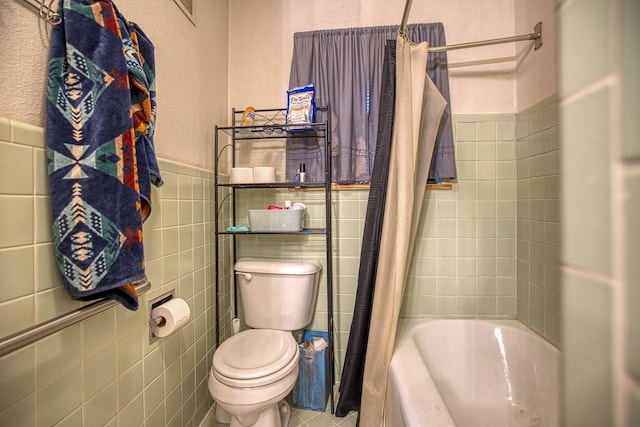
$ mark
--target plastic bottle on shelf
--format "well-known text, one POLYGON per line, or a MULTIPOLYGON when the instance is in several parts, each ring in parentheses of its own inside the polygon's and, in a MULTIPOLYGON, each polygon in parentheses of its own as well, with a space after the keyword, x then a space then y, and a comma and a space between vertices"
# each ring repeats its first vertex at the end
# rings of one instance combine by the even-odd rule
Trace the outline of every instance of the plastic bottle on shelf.
POLYGON ((247 106, 244 111, 240 123, 241 126, 240 133, 243 136, 247 136, 250 134, 250 130, 245 128, 253 125, 255 121, 255 108, 251 106, 247 106))
POLYGON ((244 111, 241 120, 241 126, 251 126, 254 124, 255 120, 255 108, 251 106, 248 106, 244 111))
POLYGON ((306 182, 306 167, 305 163, 301 163, 299 169, 299 182, 304 183, 302 182, 306 182))

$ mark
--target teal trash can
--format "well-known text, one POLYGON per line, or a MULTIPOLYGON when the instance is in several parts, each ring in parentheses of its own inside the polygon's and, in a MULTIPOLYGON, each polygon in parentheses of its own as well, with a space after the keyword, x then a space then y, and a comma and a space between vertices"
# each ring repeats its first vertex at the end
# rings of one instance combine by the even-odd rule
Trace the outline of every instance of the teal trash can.
POLYGON ((328 347, 320 351, 316 350, 311 346, 307 348, 302 348, 305 342, 313 344, 314 339, 322 338, 327 344, 329 343, 328 332, 324 331, 305 330, 299 341, 300 348, 299 369, 298 377, 292 393, 293 406, 296 408, 324 412, 326 408, 326 404, 330 393, 330 356, 328 347))

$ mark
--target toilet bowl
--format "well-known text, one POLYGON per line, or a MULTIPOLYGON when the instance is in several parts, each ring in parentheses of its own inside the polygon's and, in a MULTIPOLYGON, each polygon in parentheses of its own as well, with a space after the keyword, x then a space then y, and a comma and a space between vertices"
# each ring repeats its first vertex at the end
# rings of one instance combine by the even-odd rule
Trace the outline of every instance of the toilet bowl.
POLYGON ((215 353, 208 384, 210 393, 218 404, 232 416, 231 426, 285 426, 281 414, 281 402, 292 390, 297 379, 299 351, 297 343, 290 332, 264 329, 252 329, 241 332, 225 341, 215 353))
POLYGON ((232 336, 222 343, 215 352, 208 382, 209 391, 217 404, 231 416, 230 427, 287 427, 290 416, 290 408, 284 399, 294 387, 298 374, 299 347, 291 332, 303 328, 311 322, 321 265, 315 261, 306 262, 262 259, 240 259, 235 266, 246 325, 252 328, 232 336))

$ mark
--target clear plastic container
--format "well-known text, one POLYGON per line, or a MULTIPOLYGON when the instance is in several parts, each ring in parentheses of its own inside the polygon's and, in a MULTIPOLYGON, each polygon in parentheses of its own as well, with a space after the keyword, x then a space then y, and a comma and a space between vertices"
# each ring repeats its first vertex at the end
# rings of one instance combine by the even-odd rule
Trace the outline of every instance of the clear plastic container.
POLYGON ((291 209, 277 210, 248 210, 250 232, 290 232, 301 231, 303 228, 303 219, 305 210, 295 210, 291 209))

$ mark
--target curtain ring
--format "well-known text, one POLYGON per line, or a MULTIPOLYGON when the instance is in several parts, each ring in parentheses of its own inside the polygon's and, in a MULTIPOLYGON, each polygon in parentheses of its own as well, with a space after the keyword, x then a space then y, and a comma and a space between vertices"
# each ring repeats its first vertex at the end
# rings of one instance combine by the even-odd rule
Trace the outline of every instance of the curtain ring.
MULTIPOLYGON (((50 0, 49 6, 48 8, 50 12, 49 22, 53 25, 59 25, 62 21, 62 16, 61 16, 53 9, 53 5, 56 0, 50 0)), ((62 8, 58 7, 59 11, 62 8)))

